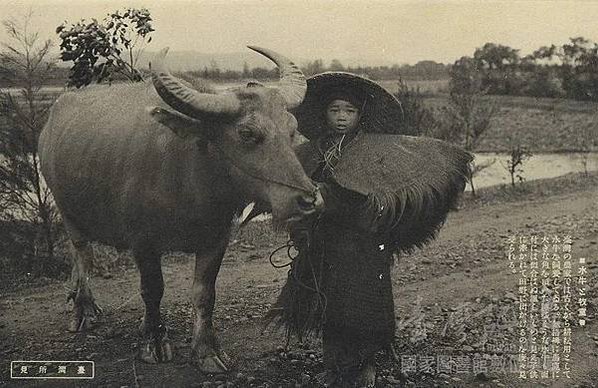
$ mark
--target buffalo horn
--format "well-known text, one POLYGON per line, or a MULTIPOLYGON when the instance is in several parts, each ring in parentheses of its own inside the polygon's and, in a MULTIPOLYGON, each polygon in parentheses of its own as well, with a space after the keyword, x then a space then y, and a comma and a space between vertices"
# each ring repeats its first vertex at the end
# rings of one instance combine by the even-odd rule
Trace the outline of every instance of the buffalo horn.
POLYGON ((249 46, 247 47, 265 56, 274 62, 278 66, 280 74, 280 79, 278 89, 284 97, 286 101, 288 110, 294 108, 301 104, 304 98, 307 88, 307 84, 304 76, 300 69, 291 61, 285 57, 271 50, 254 46, 249 46))
POLYGON ((150 65, 154 87, 162 99, 169 105, 176 110, 186 115, 200 120, 206 116, 221 115, 234 115, 240 111, 240 102, 234 94, 216 94, 202 93, 194 89, 189 87, 171 74, 167 69, 165 63, 165 58, 169 48, 165 48, 158 53, 150 65))

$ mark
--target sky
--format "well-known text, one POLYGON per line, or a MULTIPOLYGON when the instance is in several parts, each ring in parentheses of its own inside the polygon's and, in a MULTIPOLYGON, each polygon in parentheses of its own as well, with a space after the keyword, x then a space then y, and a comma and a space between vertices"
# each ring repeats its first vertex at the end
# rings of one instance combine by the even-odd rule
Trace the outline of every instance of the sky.
MULTIPOLYGON (((529 1, 521 0, 499 1, 462 1, 340 0, 249 0, 191 1, 149 0, 145 1, 41 0, 0 0, 0 18, 18 17, 31 8, 34 14, 33 25, 44 38, 51 38, 58 42, 54 28, 64 21, 75 22, 83 18, 102 19, 108 12, 125 7, 144 7, 150 10, 156 31, 148 50, 156 51, 168 45, 173 50, 191 50, 207 53, 243 52, 245 45, 256 45, 276 50, 292 58, 333 60, 368 58, 367 62, 410 64, 423 60, 451 63, 465 55, 472 55, 475 49, 487 42, 500 43, 520 50, 524 56, 541 46, 565 43, 570 37, 581 36, 598 42, 598 1, 581 0, 557 1, 529 1)), ((0 33, 0 43, 7 40, 3 29, 0 33)))

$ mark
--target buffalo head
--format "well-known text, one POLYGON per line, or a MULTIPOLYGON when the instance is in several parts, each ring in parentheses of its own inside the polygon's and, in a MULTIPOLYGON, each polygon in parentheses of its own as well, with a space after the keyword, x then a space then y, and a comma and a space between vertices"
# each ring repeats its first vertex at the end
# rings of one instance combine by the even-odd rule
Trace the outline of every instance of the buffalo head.
POLYGON ((296 65, 281 55, 263 48, 249 47, 274 61, 279 68, 280 80, 276 88, 271 88, 255 83, 218 94, 197 90, 187 83, 171 75, 163 63, 168 49, 162 50, 152 63, 152 78, 156 90, 165 103, 175 110, 157 107, 150 111, 154 118, 171 129, 180 137, 197 139, 199 147, 205 147, 205 152, 211 152, 227 166, 225 174, 229 175, 236 190, 242 192, 250 198, 266 202, 271 206, 275 221, 280 224, 292 222, 317 211, 324 204, 317 188, 306 175, 292 149, 297 123, 294 117, 288 110, 298 106, 303 100, 307 86, 303 75, 296 65))

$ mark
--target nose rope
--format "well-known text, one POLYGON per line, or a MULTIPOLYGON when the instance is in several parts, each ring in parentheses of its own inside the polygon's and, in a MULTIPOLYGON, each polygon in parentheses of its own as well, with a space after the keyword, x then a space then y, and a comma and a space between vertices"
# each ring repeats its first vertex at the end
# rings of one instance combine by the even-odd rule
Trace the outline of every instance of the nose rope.
POLYGON ((234 166, 240 170, 247 175, 267 183, 272 183, 287 187, 301 191, 307 193, 313 197, 314 197, 313 203, 315 203, 317 194, 319 191, 319 187, 314 184, 315 188, 311 191, 296 185, 288 183, 274 179, 268 178, 254 174, 240 166, 219 147, 213 143, 211 144, 234 166))
POLYGON ((323 153, 323 161, 325 164, 325 170, 329 171, 330 173, 334 173, 334 168, 340 159, 342 155, 342 148, 343 142, 347 134, 343 134, 341 138, 337 141, 333 139, 332 141, 332 145, 327 148, 323 153))

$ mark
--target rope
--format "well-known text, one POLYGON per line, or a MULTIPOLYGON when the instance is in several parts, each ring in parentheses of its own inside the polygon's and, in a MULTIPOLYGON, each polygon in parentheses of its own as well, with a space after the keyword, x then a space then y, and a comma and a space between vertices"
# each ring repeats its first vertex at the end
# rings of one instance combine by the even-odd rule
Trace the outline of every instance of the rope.
POLYGON ((340 159, 342 155, 342 150, 343 142, 347 134, 343 134, 341 138, 332 139, 332 143, 323 153, 323 161, 325 165, 324 170, 331 172, 329 173, 334 173, 334 168, 340 159))
MULTIPOLYGON (((315 198, 319 189, 317 186, 311 191, 303 187, 298 186, 293 183, 286 182, 276 179, 268 178, 252 172, 247 168, 245 168, 238 163, 231 157, 225 153, 223 149, 219 147, 216 143, 212 143, 213 147, 220 152, 224 159, 228 160, 229 163, 240 170, 244 173, 253 178, 268 183, 272 183, 294 189, 307 193, 311 195, 315 198)), ((229 177, 231 172, 228 172, 229 177)))
POLYGON ((293 265, 292 264, 294 259, 298 257, 298 254, 294 256, 291 255, 291 249, 293 249, 297 250, 293 241, 289 239, 284 245, 280 246, 273 251, 271 253, 269 256, 269 260, 271 265, 275 268, 278 269, 293 265), (290 260, 290 261, 284 264, 275 264, 273 260, 274 255, 278 252, 286 247, 287 249, 287 256, 290 260))
MULTIPOLYGON (((287 267, 291 267, 288 271, 288 277, 294 281, 294 284, 302 288, 318 295, 318 302, 321 306, 321 314, 320 321, 324 323, 327 305, 327 298, 320 288, 320 280, 317 276, 322 277, 323 271, 324 261, 320 260, 320 267, 318 272, 315 267, 314 269, 313 262, 305 255, 303 255, 304 260, 308 260, 309 267, 314 287, 310 286, 299 279, 297 275, 297 271, 294 267, 295 260, 300 257, 300 252, 293 240, 289 239, 285 244, 280 246, 270 253, 269 260, 272 266, 277 269, 287 267), (273 258, 275 254, 285 248, 287 249, 287 256, 289 259, 288 263, 280 264, 274 263, 273 258), (298 253, 294 255, 290 252, 294 249, 298 253)), ((310 250, 310 235, 316 233, 319 217, 309 230, 304 231, 308 234, 305 249, 307 255, 310 250)))
MULTIPOLYGON (((270 263, 274 268, 278 269, 288 267, 292 267, 289 271, 289 275, 294 279, 296 283, 306 289, 321 295, 325 299, 325 295, 319 290, 318 284, 317 277, 313 267, 310 261, 311 270, 315 287, 311 287, 307 285, 298 279, 296 272, 292 270, 293 264, 295 259, 299 257, 298 253, 294 257, 291 253, 291 250, 294 249, 298 252, 297 248, 293 241, 289 239, 285 244, 280 246, 270 253, 269 258, 270 263), (287 256, 290 260, 286 263, 282 264, 277 264, 272 260, 275 254, 285 248, 287 249, 287 256)), ((320 273, 322 272, 322 268, 320 268, 320 273)), ((324 264, 322 262, 321 266, 324 264)))

